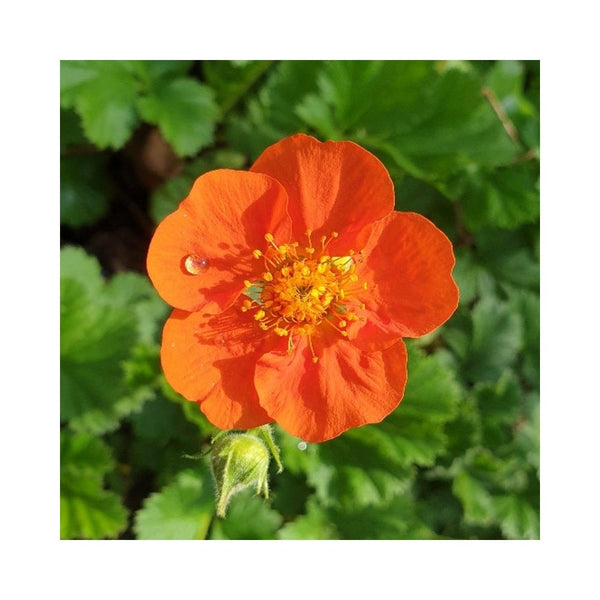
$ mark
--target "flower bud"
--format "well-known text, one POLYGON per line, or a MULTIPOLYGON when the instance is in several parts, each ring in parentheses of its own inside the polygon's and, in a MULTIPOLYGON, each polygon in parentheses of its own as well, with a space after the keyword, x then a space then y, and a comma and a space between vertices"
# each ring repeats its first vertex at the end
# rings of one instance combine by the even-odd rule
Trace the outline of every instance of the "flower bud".
POLYGON ((216 437, 211 448, 211 467, 217 493, 217 515, 224 519, 229 501, 234 494, 251 485, 255 485, 257 494, 261 493, 268 499, 268 470, 270 458, 270 452, 266 445, 260 438, 253 434, 236 432, 223 434, 216 437))

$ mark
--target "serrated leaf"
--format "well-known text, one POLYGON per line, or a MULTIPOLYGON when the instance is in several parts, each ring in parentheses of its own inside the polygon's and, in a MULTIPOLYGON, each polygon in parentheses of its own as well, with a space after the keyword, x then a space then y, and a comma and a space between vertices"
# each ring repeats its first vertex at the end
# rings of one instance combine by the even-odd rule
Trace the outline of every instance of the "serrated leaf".
POLYGON ((101 293, 104 283, 102 278, 100 265, 96 258, 87 254, 82 248, 74 246, 66 246, 60 249, 60 279, 72 279, 79 283, 89 295, 93 297, 101 293))
POLYGON ((334 525, 330 522, 328 514, 322 507, 313 495, 308 501, 306 514, 301 515, 291 522, 286 523, 277 533, 278 539, 285 540, 322 540, 339 539, 334 525))
POLYGON ((466 471, 462 471, 455 477, 452 489, 454 494, 460 499, 463 505, 465 516, 465 521, 470 524, 483 525, 488 525, 494 522, 495 514, 494 502, 492 497, 483 484, 473 477, 466 471))
POLYGON ((157 85, 162 81, 186 75, 192 66, 194 61, 186 60, 137 60, 128 62, 132 71, 148 86, 157 85))
MULTIPOLYGON (((412 344, 409 348, 409 377, 404 399, 400 406, 380 424, 351 429, 342 436, 318 446, 311 455, 305 455, 305 468, 308 482, 316 489, 318 500, 325 505, 348 509, 388 503, 409 489, 413 479, 415 465, 428 466, 433 465, 437 456, 443 452, 447 441, 443 429, 444 424, 453 418, 461 394, 460 389, 453 377, 432 355, 427 357, 412 344)), ((282 446, 285 466, 291 448, 282 446)))
POLYGON ((515 286, 526 288, 539 293, 540 273, 539 256, 536 249, 537 242, 525 234, 529 231, 539 239, 539 224, 528 229, 522 228, 515 231, 511 231, 496 229, 487 229, 476 233, 475 240, 479 262, 486 265, 489 272, 501 283, 508 283, 515 286))
POLYGON ((98 439, 88 435, 73 435, 62 431, 61 436, 61 495, 60 500, 61 522, 61 539, 73 539, 78 538, 93 539, 114 538, 125 528, 127 512, 121 504, 119 497, 114 493, 103 489, 103 479, 105 474, 114 467, 109 448, 98 439))
POLYGON ((106 157, 101 154, 84 154, 67 157, 62 157, 60 164, 60 218, 61 224, 77 227, 93 224, 106 214, 109 205, 106 166, 106 157))
POLYGON ((503 534, 509 539, 539 539, 540 535, 540 522, 539 513, 531 505, 514 495, 508 495, 494 498, 495 509, 503 534))
POLYGON ((271 65, 272 61, 211 61, 202 62, 203 72, 207 82, 215 91, 222 112, 226 112, 239 101, 249 89, 263 74, 271 65))
POLYGON ((61 420, 69 421, 74 430, 102 433, 115 427, 119 417, 116 405, 126 392, 122 362, 129 356, 135 341, 136 319, 128 310, 118 311, 111 307, 92 303, 79 283, 71 279, 62 279, 61 284, 61 420))
POLYGON ((153 293, 146 282, 140 286, 140 276, 123 276, 113 286, 105 284, 101 276, 99 263, 80 249, 66 248, 61 251, 61 420, 66 421, 74 431, 87 431, 99 434, 114 429, 122 417, 139 408, 153 393, 148 384, 143 386, 134 350, 141 336, 140 325, 136 312, 145 294, 153 293), (138 283, 138 291, 129 289, 125 283, 138 283), (128 386, 128 376, 131 377, 132 386, 128 386))
POLYGON ((265 82, 256 95, 249 99, 246 113, 242 116, 232 114, 227 121, 226 137, 229 143, 233 148, 247 154, 253 160, 269 145, 286 136, 305 130, 302 119, 296 114, 296 109, 304 96, 317 89, 317 75, 322 66, 321 61, 282 61, 276 64, 269 74, 265 82))
POLYGON ((491 171, 476 172, 468 175, 466 186, 460 200, 462 211, 466 224, 471 231, 475 231, 484 227, 497 227, 509 229, 514 229, 525 223, 533 223, 539 218, 540 212, 539 186, 536 177, 528 165, 519 164, 513 166, 491 171))
POLYGON ((186 470, 179 473, 173 481, 159 492, 153 494, 145 500, 142 508, 136 513, 134 528, 138 540, 182 540, 205 539, 214 513, 214 498, 210 476, 206 467, 196 471, 186 470))
POLYGON ((229 539, 233 540, 258 539, 274 539, 277 531, 282 522, 282 516, 271 508, 264 498, 258 496, 251 490, 244 490, 232 498, 227 510, 227 515, 225 519, 215 521, 211 530, 210 539, 229 539))
POLYGON ((539 388, 540 376, 540 299, 537 293, 530 292, 526 290, 511 290, 509 293, 509 304, 514 311, 520 314, 524 325, 523 332, 523 339, 522 358, 519 367, 523 377, 532 385, 539 388))
POLYGON ((319 75, 320 94, 306 97, 297 112, 323 136, 352 139, 384 155, 417 178, 432 181, 457 169, 474 162, 491 166, 505 164, 516 156, 517 149, 504 130, 501 122, 481 93, 482 82, 476 73, 469 70, 452 68, 439 69, 434 61, 330 61, 325 64, 319 75))
POLYGON ((395 497, 392 502, 384 505, 370 506, 351 511, 341 511, 334 508, 328 509, 327 513, 341 539, 354 540, 417 539, 433 539, 437 537, 422 521, 415 512, 415 504, 407 497, 395 497))
POLYGON ((116 273, 108 283, 104 291, 103 301, 120 308, 128 308, 134 311, 137 318, 138 328, 138 338, 140 342, 150 344, 158 342, 163 323, 170 310, 158 295, 147 278, 137 273, 116 273))
POLYGON ((212 90, 206 86, 191 78, 176 78, 163 83, 153 88, 143 97, 139 99, 137 105, 143 119, 159 127, 166 140, 171 144, 178 155, 185 156, 194 154, 212 142, 214 130, 219 114, 212 90))
POLYGON ((501 375, 504 370, 513 366, 522 345, 522 323, 519 315, 512 312, 507 304, 492 297, 486 297, 479 301, 472 312, 473 331, 469 355, 465 368, 470 381, 494 381, 501 375))
POLYGON ((435 355, 426 356, 414 346, 408 344, 409 352, 408 369, 409 375, 403 401, 397 409, 377 427, 390 436, 396 451, 396 460, 403 465, 417 464, 422 466, 433 465, 437 456, 444 452, 447 439, 442 426, 454 417, 462 391, 452 372, 445 368, 437 359, 435 355))
POLYGON ((120 149, 130 137, 138 121, 135 103, 139 85, 127 61, 101 60, 89 61, 61 61, 61 106, 65 108, 74 107, 82 120, 82 126, 87 138, 101 149, 107 148, 120 149))
POLYGON ((480 382, 475 385, 473 391, 482 420, 482 443, 489 448, 496 448, 511 441, 513 437, 513 427, 522 414, 524 409, 522 393, 519 383, 511 371, 506 371, 496 383, 480 382))

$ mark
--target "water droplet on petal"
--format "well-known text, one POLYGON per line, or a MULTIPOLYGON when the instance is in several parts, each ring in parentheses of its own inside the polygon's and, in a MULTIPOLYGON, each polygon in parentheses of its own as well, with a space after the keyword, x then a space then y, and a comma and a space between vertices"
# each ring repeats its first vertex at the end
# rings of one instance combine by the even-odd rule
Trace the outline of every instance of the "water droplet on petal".
POLYGON ((209 265, 208 259, 204 257, 200 257, 196 255, 190 255, 185 258, 184 265, 185 268, 188 273, 195 275, 199 274, 202 271, 207 269, 209 265))

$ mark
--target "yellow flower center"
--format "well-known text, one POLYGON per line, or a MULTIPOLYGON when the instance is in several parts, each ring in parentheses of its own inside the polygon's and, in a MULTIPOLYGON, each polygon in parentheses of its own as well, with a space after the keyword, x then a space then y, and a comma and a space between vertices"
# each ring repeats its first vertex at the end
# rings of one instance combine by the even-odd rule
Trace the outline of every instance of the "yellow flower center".
POLYGON ((265 269, 260 280, 254 282, 246 281, 245 299, 240 310, 250 312, 260 328, 282 337, 288 336, 288 352, 294 347, 293 334, 307 335, 314 362, 318 360, 313 351, 311 336, 321 323, 325 323, 337 330, 341 335, 347 337, 345 329, 351 321, 358 320, 358 315, 349 308, 348 300, 360 289, 367 289, 366 284, 359 285, 356 273, 357 256, 352 250, 344 257, 333 257, 326 254, 326 247, 330 240, 339 236, 336 232, 321 239, 320 250, 312 246, 311 231, 306 233, 308 244, 303 247, 296 243, 276 245, 272 234, 266 233, 265 238, 269 245, 264 253, 258 249, 253 251, 254 258, 263 261, 265 269))

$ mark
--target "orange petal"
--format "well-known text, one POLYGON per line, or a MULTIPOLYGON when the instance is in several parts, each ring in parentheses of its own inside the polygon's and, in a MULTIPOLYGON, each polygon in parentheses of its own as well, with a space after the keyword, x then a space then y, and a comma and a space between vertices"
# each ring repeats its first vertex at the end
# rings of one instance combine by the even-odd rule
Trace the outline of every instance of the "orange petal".
POLYGON ((368 237, 371 224, 391 212, 394 205, 394 191, 393 184, 385 167, 376 157, 353 142, 320 142, 314 138, 303 134, 295 134, 269 147, 261 154, 252 167, 251 171, 265 173, 280 181, 287 191, 289 199, 288 211, 292 219, 294 240, 303 240, 307 230, 311 230, 315 241, 334 232, 340 233, 340 237, 329 244, 328 254, 337 254, 361 249, 368 237))
POLYGON ((238 321, 235 309, 216 315, 202 311, 190 313, 176 309, 166 321, 163 333, 161 352, 161 362, 165 376, 172 388, 188 400, 200 403, 200 408, 212 424, 221 429, 241 428, 245 429, 273 422, 260 405, 254 385, 254 370, 257 358, 256 352, 261 346, 261 331, 238 321))
POLYGON ((277 181, 263 174, 221 169, 204 174, 196 180, 190 193, 177 210, 160 223, 150 243, 147 260, 148 274, 161 297, 168 303, 178 308, 191 311, 213 302, 223 310, 230 305, 244 287, 243 280, 252 278, 252 270, 260 267, 250 254, 256 248, 264 250, 266 246, 264 235, 269 232, 281 239, 289 239, 291 224, 286 210, 287 198, 285 191, 277 181))
POLYGON ((260 358, 256 367, 255 383, 261 404, 275 421, 289 433, 310 442, 322 442, 337 436, 350 428, 381 421, 396 408, 403 396, 407 373, 406 367, 407 357, 405 345, 401 340, 385 351, 366 353, 345 340, 315 349, 319 359, 316 365, 312 359, 312 354, 304 336, 293 353, 270 352, 260 358))
POLYGON ((388 339, 395 336, 418 337, 427 334, 441 325, 454 313, 458 304, 459 290, 451 275, 455 262, 452 245, 446 235, 427 219, 418 214, 405 212, 395 212, 377 224, 364 252, 365 260, 356 271, 360 279, 369 283, 366 317, 366 325, 356 333, 359 345, 366 341, 366 347, 373 349, 378 336, 388 339))

